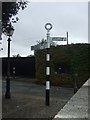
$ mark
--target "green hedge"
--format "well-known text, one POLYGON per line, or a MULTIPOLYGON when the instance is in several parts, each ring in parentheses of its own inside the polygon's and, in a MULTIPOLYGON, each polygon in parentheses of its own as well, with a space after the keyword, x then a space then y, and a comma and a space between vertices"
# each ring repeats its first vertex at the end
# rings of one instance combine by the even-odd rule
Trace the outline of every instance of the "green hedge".
MULTIPOLYGON (((50 63, 51 67, 51 74, 50 78, 51 82, 52 85, 65 86, 70 86, 70 88, 73 84, 73 82, 74 74, 76 74, 77 72, 78 76, 78 80, 79 82, 78 83, 80 87, 89 77, 90 73, 90 65, 89 61, 90 55, 89 50, 90 52, 90 44, 72 44, 70 45, 62 45, 55 47, 51 47, 50 49, 51 59, 50 63), (56 67, 60 65, 67 66, 68 70, 65 72, 61 74, 56 74, 56 67)), ((45 82, 45 66, 46 60, 45 62, 46 58, 45 60, 46 52, 46 50, 39 50, 35 52, 36 64, 36 73, 37 83, 44 84, 45 82)))

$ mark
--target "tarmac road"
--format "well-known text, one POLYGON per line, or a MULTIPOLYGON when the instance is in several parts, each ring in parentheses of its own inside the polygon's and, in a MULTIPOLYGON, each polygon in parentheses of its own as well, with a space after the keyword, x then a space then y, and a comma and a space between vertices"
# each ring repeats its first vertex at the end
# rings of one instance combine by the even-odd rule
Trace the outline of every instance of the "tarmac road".
MULTIPOLYGON (((73 89, 71 88, 67 88, 57 87, 51 86, 50 93, 50 106, 46 106, 45 103, 45 86, 43 85, 38 85, 34 83, 30 82, 24 82, 21 80, 11 80, 11 99, 8 100, 4 98, 5 90, 5 85, 6 83, 4 78, 3 83, 3 100, 2 104, 3 118, 53 118, 56 113, 62 108, 73 95, 73 89)), ((24 78, 19 78, 22 79, 24 78)), ((24 79, 26 79, 25 77, 24 79)))

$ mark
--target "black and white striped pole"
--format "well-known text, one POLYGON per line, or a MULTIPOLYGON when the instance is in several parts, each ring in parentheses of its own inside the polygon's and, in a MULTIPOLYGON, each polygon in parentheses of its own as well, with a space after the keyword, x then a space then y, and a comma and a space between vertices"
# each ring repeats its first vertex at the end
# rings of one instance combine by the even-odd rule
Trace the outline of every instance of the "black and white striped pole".
POLYGON ((46 55, 46 69, 45 67, 46 71, 46 98, 45 103, 48 107, 50 104, 50 32, 49 32, 52 28, 52 24, 51 23, 47 23, 46 25, 45 23, 45 28, 47 31, 47 42, 46 55))

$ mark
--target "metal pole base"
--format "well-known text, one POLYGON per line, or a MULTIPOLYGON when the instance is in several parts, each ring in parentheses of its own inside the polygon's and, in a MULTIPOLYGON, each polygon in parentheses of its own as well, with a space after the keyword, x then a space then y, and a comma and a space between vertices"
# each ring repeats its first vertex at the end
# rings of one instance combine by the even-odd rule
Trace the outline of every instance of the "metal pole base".
POLYGON ((46 105, 49 106, 50 105, 49 94, 50 94, 49 90, 46 90, 46 105))
POLYGON ((11 97, 10 92, 6 92, 5 97, 6 99, 10 99, 11 97))
POLYGON ((11 98, 10 89, 10 79, 7 75, 6 84, 6 89, 5 98, 7 99, 11 98))
POLYGON ((74 90, 74 94, 78 91, 78 87, 76 82, 75 81, 74 90))
POLYGON ((74 95, 78 90, 78 88, 74 88, 74 95))

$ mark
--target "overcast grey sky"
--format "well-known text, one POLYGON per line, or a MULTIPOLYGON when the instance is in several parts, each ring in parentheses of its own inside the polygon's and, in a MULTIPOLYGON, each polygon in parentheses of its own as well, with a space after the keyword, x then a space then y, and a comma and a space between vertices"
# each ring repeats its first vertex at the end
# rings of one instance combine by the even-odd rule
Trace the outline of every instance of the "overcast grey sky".
MULTIPOLYGON (((15 30, 14 34, 12 38, 11 45, 11 56, 15 54, 19 54, 22 56, 26 56, 34 53, 30 51, 31 47, 31 46, 37 44, 37 42, 36 41, 46 37, 46 31, 44 25, 48 22, 52 23, 53 27, 53 28, 50 33, 52 37, 53 36, 66 36, 66 32, 69 32, 69 43, 88 43, 88 3, 86 2, 64 2, 41 2, 30 2, 28 6, 24 11, 21 10, 18 15, 19 19, 20 19, 19 22, 14 25, 15 26, 15 30)), ((4 51, 0 52, 0 56, 7 56, 7 37, 3 36, 2 47, 3 45, 3 50, 4 51)), ((65 44, 66 44, 66 42, 62 42, 65 44)))

